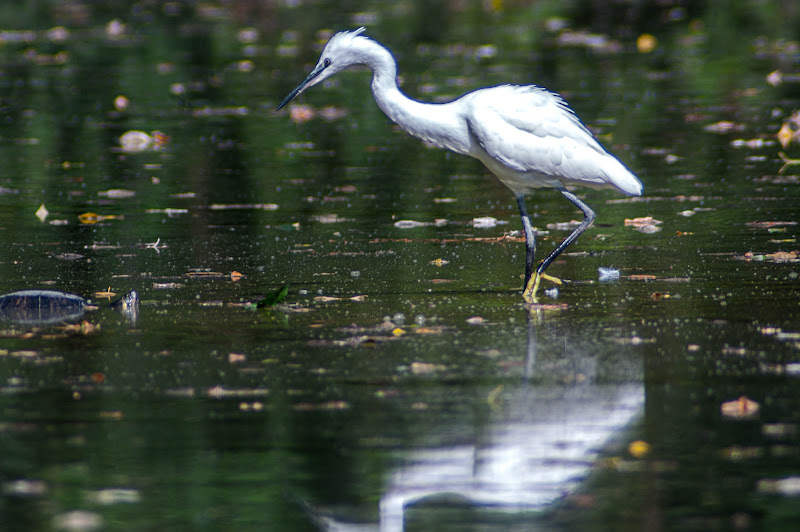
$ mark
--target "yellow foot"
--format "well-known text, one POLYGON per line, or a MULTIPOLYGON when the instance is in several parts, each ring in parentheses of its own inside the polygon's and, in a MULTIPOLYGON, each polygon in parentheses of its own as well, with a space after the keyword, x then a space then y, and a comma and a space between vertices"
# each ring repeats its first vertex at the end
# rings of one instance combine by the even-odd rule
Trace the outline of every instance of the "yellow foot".
POLYGON ((530 279, 523 293, 524 300, 528 303, 537 303, 536 293, 538 289, 541 279, 544 279, 558 285, 563 285, 562 281, 558 278, 549 275, 544 273, 541 274, 537 272, 530 279))

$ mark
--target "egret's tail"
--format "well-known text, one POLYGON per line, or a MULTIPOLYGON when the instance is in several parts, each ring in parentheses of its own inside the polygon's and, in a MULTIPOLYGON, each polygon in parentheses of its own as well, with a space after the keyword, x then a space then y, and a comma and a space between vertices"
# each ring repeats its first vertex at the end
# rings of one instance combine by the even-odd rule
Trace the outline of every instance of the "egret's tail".
POLYGON ((641 195, 643 190, 643 186, 641 182, 626 166, 613 156, 609 155, 603 160, 602 170, 606 177, 608 183, 619 190, 629 195, 641 195))

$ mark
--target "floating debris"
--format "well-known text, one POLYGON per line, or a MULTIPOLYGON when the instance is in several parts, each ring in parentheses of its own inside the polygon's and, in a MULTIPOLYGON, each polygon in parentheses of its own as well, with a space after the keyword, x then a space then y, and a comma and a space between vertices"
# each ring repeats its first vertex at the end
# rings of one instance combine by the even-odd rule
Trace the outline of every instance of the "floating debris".
POLYGON ((661 231, 661 227, 659 227, 655 225, 645 225, 643 226, 639 226, 635 228, 636 230, 641 232, 645 234, 650 234, 661 231))
POLYGON ((570 231, 572 231, 582 223, 576 220, 572 220, 568 222, 551 223, 546 225, 547 229, 570 231))
POLYGON ((278 204, 270 203, 255 203, 251 204, 213 204, 209 206, 209 210, 235 210, 240 209, 244 210, 248 209, 272 211, 279 208, 278 204))
POLYGON ((767 479, 758 481, 757 486, 757 491, 763 493, 774 494, 793 497, 800 496, 800 477, 797 476, 793 477, 788 477, 781 479, 767 479))
POLYGON ((142 131, 132 130, 123 134, 119 139, 121 150, 128 153, 135 153, 147 150, 153 144, 153 137, 150 135, 142 131))
POLYGON ((777 133, 776 136, 778 140, 784 149, 793 142, 800 142, 800 111, 795 111, 783 124, 777 133))
POLYGON ((266 388, 228 388, 218 385, 206 390, 205 395, 211 398, 220 399, 234 397, 258 397, 265 396, 270 394, 270 389, 266 388))
POLYGON ((655 225, 664 223, 649 216, 647 217, 639 217, 631 219, 624 219, 624 226, 636 226, 638 227, 648 225, 655 225))
POLYGON ((140 492, 135 489, 113 488, 94 491, 87 494, 87 499, 91 502, 102 505, 109 505, 121 503, 136 503, 140 502, 141 498, 140 492))
POLYGON ((757 138, 755 139, 746 140, 742 139, 736 139, 731 141, 731 146, 735 148, 739 148, 758 149, 766 147, 773 146, 776 142, 765 139, 757 138))
POLYGON ((169 142, 170 137, 159 131, 153 131, 152 136, 142 131, 134 130, 125 132, 119 139, 120 145, 119 150, 126 153, 139 153, 151 149, 158 151, 169 142))
POLYGON ((245 116, 249 114, 249 108, 244 106, 222 107, 216 108, 207 106, 193 111, 192 116, 195 117, 206 117, 229 116, 245 116))
POLYGON ((742 396, 735 400, 726 402, 721 405, 721 412, 723 416, 736 419, 744 419, 752 417, 756 415, 760 408, 760 404, 744 396, 742 396))
POLYGON ((5 495, 11 495, 21 497, 39 496, 47 493, 47 485, 43 480, 23 479, 14 480, 3 482, 2 487, 2 493, 5 495))
POLYGON ((129 104, 129 99, 123 95, 119 95, 114 99, 113 104, 115 109, 119 112, 123 112, 128 108, 129 104))
POLYGON ((136 194, 136 192, 132 190, 122 189, 108 189, 110 190, 102 191, 98 192, 98 196, 105 197, 113 199, 120 199, 134 197, 136 194))
POLYGON ((314 297, 314 301, 323 303, 341 301, 348 301, 361 302, 365 301, 369 297, 366 295, 355 295, 357 296, 345 297, 321 296, 314 297))
POLYGON ((654 51, 658 45, 658 41, 656 37, 651 34, 647 33, 643 33, 637 38, 636 42, 636 46, 639 53, 650 53, 654 51))
POLYGON ((40 220, 42 222, 44 222, 49 214, 49 211, 48 211, 43 203, 37 210, 35 214, 40 220))
POLYGON ((445 365, 422 362, 414 361, 410 366, 410 370, 412 374, 417 375, 424 375, 434 373, 438 371, 442 371, 448 369, 445 365))
POLYGON ((559 295, 559 290, 557 287, 554 287, 544 290, 544 294, 548 297, 552 298, 553 299, 557 299, 559 295))
POLYGON ((657 225, 664 223, 649 216, 647 217, 641 217, 630 219, 625 219, 624 224, 626 226, 632 226, 637 230, 645 234, 651 234, 659 231, 662 229, 657 225))
POLYGON ((297 124, 300 124, 308 121, 314 118, 315 114, 314 110, 311 106, 295 104, 290 106, 289 111, 289 115, 291 120, 297 124))
POLYGON ((732 132, 744 130, 745 126, 731 121, 720 121, 715 123, 704 126, 703 129, 708 132, 716 133, 720 134, 724 134, 732 132))
POLYGON ((101 529, 105 524, 101 515, 97 513, 84 510, 76 510, 57 515, 53 519, 53 528, 60 530, 86 532, 101 529))
POLYGON ((126 25, 118 19, 113 19, 108 22, 105 28, 106 34, 109 38, 116 39, 122 36, 126 31, 126 25))
POLYGON ((195 271, 189 271, 184 275, 191 278, 220 278, 224 277, 224 273, 207 270, 193 270, 195 271))
POLYGON ((734 258, 746 261, 762 261, 780 263, 793 263, 800 262, 800 250, 795 250, 793 251, 780 251, 772 253, 763 254, 750 252, 747 252, 742 255, 735 255, 734 258))
POLYGON ((53 255, 53 258, 60 260, 70 261, 74 261, 79 260, 85 258, 85 256, 81 254, 72 252, 65 252, 59 254, 53 255))
POLYGON ((640 440, 632 441, 628 446, 628 451, 633 457, 638 458, 644 458, 649 454, 651 449, 650 444, 644 441, 640 440))
POLYGON ((91 212, 86 212, 79 215, 79 219, 80 223, 85 224, 94 224, 110 220, 119 219, 125 218, 121 215, 102 215, 97 213, 91 212))
POLYGON ((504 221, 500 221, 495 218, 491 217, 479 217, 473 219, 471 223, 475 228, 491 228, 501 224, 507 224, 508 222, 504 221))
POLYGON ((299 403, 294 405, 294 409, 300 411, 309 411, 322 410, 326 411, 335 410, 344 410, 350 408, 350 404, 345 401, 328 401, 330 402, 318 403, 299 403))
POLYGON ((156 213, 160 213, 167 214, 168 217, 176 217, 177 215, 188 214, 188 209, 182 208, 165 208, 163 209, 146 209, 145 213, 151 214, 156 213))
POLYGON ((412 220, 401 220, 394 223, 394 227, 404 229, 422 227, 433 225, 428 222, 420 222, 412 220))
POLYGON ((599 278, 599 282, 606 282, 620 279, 620 271, 614 268, 600 267, 598 268, 599 278))

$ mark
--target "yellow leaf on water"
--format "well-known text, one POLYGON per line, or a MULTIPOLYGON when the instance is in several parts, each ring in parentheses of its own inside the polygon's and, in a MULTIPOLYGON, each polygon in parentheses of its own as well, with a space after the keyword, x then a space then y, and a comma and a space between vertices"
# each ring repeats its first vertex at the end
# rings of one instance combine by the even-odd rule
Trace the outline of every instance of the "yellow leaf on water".
POLYGON ((656 37, 651 34, 643 33, 638 37, 636 42, 637 50, 641 53, 649 53, 653 51, 657 46, 658 42, 656 37))
POLYGON ((650 445, 646 442, 641 440, 637 440, 630 443, 628 447, 628 450, 631 455, 636 458, 642 458, 649 454, 650 450, 650 445))

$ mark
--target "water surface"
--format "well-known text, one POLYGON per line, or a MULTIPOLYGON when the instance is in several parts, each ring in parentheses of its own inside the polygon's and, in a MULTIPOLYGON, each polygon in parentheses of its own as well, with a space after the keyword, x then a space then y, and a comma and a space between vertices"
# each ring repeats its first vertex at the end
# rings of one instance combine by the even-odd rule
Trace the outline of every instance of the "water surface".
MULTIPOLYGON (((424 7, 402 3, 346 12, 336 3, 252 8, 245 4, 127 4, 114 10, 72 2, 3 18, 0 72, 0 294, 25 289, 64 290, 101 306, 75 322, 43 327, 7 322, 0 324, 0 435, 2 439, 0 518, 3 529, 77 529, 396 530, 665 529, 789 529, 798 518, 798 321, 797 166, 784 167, 779 153, 800 158, 797 142, 781 147, 775 134, 798 107, 797 13, 783 5, 743 2, 734 9, 668 6, 652 13, 560 11, 560 4, 424 7), (397 53, 404 90, 419 100, 445 101, 471 89, 505 82, 541 84, 562 93, 603 144, 642 178, 646 192, 640 199, 581 189, 580 196, 599 213, 597 223, 548 270, 569 282, 532 309, 521 302, 524 251, 514 197, 476 161, 428 147, 392 126, 371 100, 367 73, 340 74, 328 87, 312 89, 287 111, 272 110, 314 64, 326 30, 361 26, 397 53), (101 304, 133 288, 143 299, 135 320, 101 304), (161 132, 167 137, 141 151, 120 144, 126 131, 161 132), (288 283, 285 303, 257 311, 252 305, 288 283), (637 36, 656 35, 654 51, 637 51, 637 36), (601 283, 600 268, 618 268, 620 279, 601 283), (499 221, 489 228, 472 223, 483 216, 499 221), (776 86, 767 80, 776 69, 785 74, 776 86)), ((544 254, 568 234, 559 225, 581 216, 560 194, 545 190, 527 200, 544 254)))

